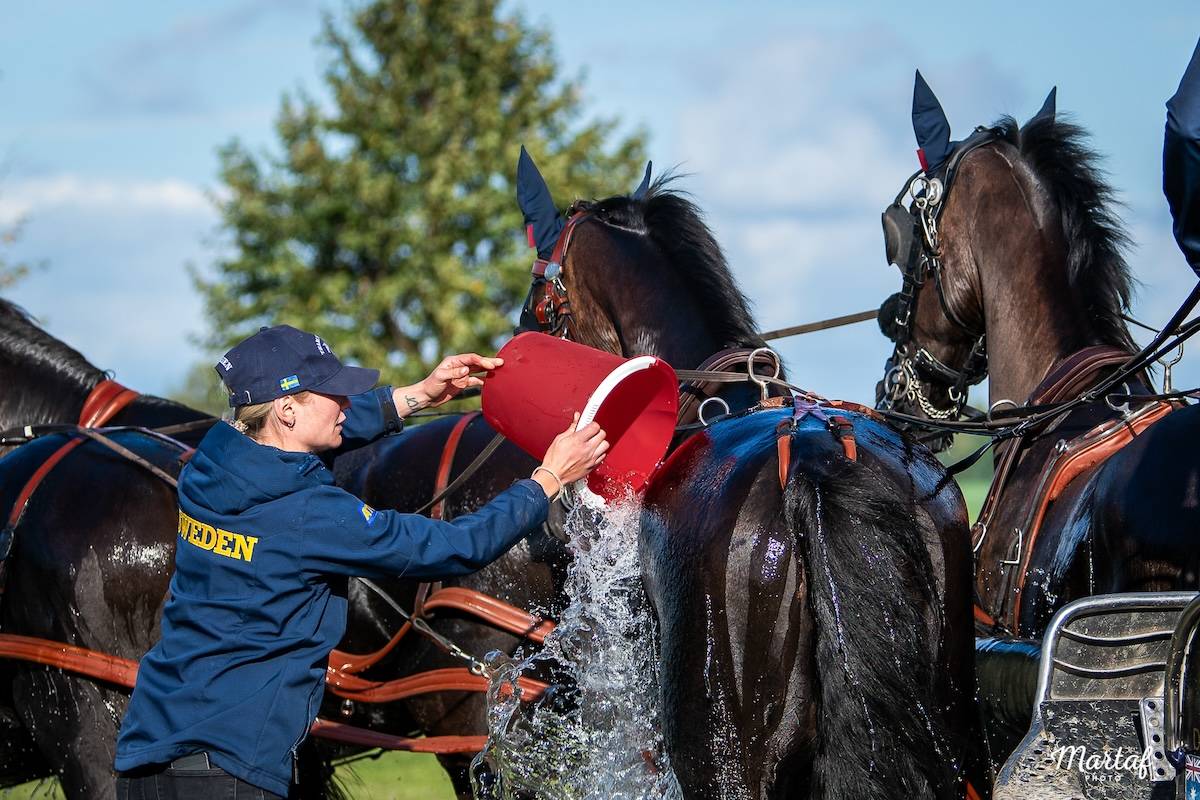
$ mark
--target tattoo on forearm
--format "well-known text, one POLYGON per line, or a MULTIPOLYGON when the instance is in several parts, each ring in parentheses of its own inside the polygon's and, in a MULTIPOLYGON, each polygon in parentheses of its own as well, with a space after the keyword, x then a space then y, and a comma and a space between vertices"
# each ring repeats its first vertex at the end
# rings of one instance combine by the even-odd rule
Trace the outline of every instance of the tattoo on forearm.
POLYGON ((410 395, 405 395, 404 399, 407 405, 410 410, 417 410, 419 406, 419 401, 414 397, 410 395))

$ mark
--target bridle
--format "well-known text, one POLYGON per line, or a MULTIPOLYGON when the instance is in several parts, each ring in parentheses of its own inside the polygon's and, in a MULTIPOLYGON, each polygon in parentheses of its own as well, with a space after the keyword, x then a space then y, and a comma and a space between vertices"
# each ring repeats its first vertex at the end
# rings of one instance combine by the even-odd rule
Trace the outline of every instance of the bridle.
POLYGON ((986 335, 966 324, 947 301, 944 288, 938 223, 955 176, 963 158, 970 152, 999 138, 1000 129, 979 127, 952 152, 944 165, 931 173, 923 169, 911 176, 893 202, 882 214, 887 259, 901 270, 903 281, 901 291, 885 300, 880 309, 879 320, 884 332, 896 344, 892 356, 887 360, 876 408, 890 412, 902 398, 917 404, 925 415, 934 420, 957 420, 965 410, 970 386, 980 383, 987 375, 986 335), (913 340, 913 314, 920 292, 932 276, 944 317, 975 340, 964 365, 957 369, 946 364, 913 340), (925 394, 921 381, 946 386, 953 405, 947 408, 936 406, 925 394), (913 199, 907 209, 902 203, 906 195, 913 199))
POLYGON ((574 231, 578 224, 590 216, 590 212, 582 209, 576 204, 572 208, 548 259, 535 259, 531 268, 532 281, 529 293, 522 308, 517 332, 535 331, 566 339, 571 338, 571 321, 573 316, 567 290, 562 280, 562 269, 574 231))

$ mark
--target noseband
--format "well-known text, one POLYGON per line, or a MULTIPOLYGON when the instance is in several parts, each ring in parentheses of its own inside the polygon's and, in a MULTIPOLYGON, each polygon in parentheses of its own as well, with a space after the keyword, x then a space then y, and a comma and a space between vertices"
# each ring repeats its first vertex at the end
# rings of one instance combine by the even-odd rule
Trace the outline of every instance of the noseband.
POLYGON ((569 338, 572 313, 566 288, 561 279, 562 268, 576 226, 589 216, 590 212, 573 208, 555 244, 549 259, 535 259, 531 268, 532 282, 529 294, 521 312, 519 331, 537 331, 561 338, 569 338), (540 291, 540 299, 534 300, 540 291))
POLYGON ((901 291, 887 300, 880 309, 881 328, 897 345, 888 361, 878 408, 889 411, 902 399, 915 402, 929 418, 942 420, 959 418, 966 405, 969 387, 980 383, 987 374, 986 335, 975 331, 962 320, 947 301, 943 283, 938 222, 962 158, 977 148, 997 140, 999 130, 980 127, 958 145, 943 167, 931 174, 921 170, 914 174, 882 216, 888 260, 901 270, 903 281, 901 291), (976 340, 965 363, 960 369, 949 366, 913 340, 913 314, 920 292, 932 275, 942 313, 953 323, 976 340), (924 395, 921 380, 947 387, 953 406, 938 408, 924 395), (907 194, 913 198, 907 209, 901 204, 907 194))

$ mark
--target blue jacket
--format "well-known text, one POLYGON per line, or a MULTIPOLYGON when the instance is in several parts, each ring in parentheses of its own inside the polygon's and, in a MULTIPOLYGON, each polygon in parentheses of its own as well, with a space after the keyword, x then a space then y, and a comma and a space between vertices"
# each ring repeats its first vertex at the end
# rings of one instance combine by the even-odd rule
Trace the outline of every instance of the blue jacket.
MULTIPOLYGON (((286 796, 291 781, 294 751, 305 738, 322 700, 328 655, 343 635, 346 617, 345 576, 433 578, 470 573, 493 561, 544 521, 549 506, 542 490, 533 480, 519 481, 476 513, 446 522, 371 507, 332 484, 332 475, 316 456, 263 446, 221 422, 203 440, 179 478, 179 523, 175 568, 163 613, 161 639, 141 661, 136 685, 119 734, 115 764, 118 772, 169 761, 192 752, 207 751, 215 765, 258 787, 286 796)), ((388 390, 354 397, 342 431, 348 443, 365 442, 383 433, 383 404, 392 402, 388 390)))
POLYGON ((1173 230, 1178 244, 1192 268, 1200 275, 1200 43, 1198 43, 1176 93, 1167 103, 1167 121, 1165 130, 1163 184, 1174 221, 1173 230))

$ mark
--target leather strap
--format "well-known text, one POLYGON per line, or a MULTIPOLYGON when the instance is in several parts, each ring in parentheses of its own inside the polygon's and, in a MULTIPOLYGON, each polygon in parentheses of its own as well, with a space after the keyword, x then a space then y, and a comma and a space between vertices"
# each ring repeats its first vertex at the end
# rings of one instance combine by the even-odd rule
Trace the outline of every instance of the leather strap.
POLYGON ((390 735, 323 719, 317 717, 311 729, 312 736, 345 743, 360 747, 444 755, 459 754, 473 755, 483 750, 489 737, 483 735, 469 736, 455 736, 449 735, 413 738, 390 735))
MULTIPOLYGON (((697 422, 699 406, 704 400, 715 395, 725 384, 701 379, 681 381, 680 388, 677 424, 681 426, 697 422)), ((750 356, 756 350, 752 348, 733 348, 718 352, 707 359, 697 368, 696 372, 725 372, 744 373, 750 356)), ((755 359, 754 366, 756 374, 760 372, 759 367, 765 367, 773 373, 778 363, 777 358, 765 353, 759 353, 755 359)))
MULTIPOLYGON (((0 634, 0 657, 40 664, 132 690, 136 680, 139 662, 63 643, 10 634, 0 634)), ((368 702, 388 702, 393 699, 441 691, 487 692, 488 679, 471 674, 466 668, 452 668, 421 673, 398 681, 374 682, 332 671, 328 675, 330 691, 346 699, 368 702)), ((363 746, 444 754, 478 752, 487 741, 484 736, 449 736, 414 739, 393 736, 318 718, 310 730, 314 736, 363 746)), ((547 686, 539 681, 520 679, 522 701, 530 701, 541 697, 547 686)))
MULTIPOLYGON (((1097 381, 1101 370, 1118 366, 1128 360, 1130 354, 1109 344, 1085 348, 1062 359, 1051 366, 1046 375, 1030 394, 1026 405, 1040 405, 1058 402, 1078 396, 1097 381)), ((1028 437, 1019 437, 996 447, 1000 455, 995 467, 993 479, 973 529, 973 544, 977 545, 993 516, 1012 472, 1025 450, 1028 437)))
POLYGON ((140 393, 130 389, 111 379, 104 379, 95 386, 85 401, 79 416, 79 425, 86 428, 101 427, 110 421, 122 410, 139 397, 140 393))
MULTIPOLYGON (((440 589, 432 593, 421 605, 421 614, 439 609, 445 609, 468 614, 496 628, 540 644, 555 627, 555 623, 496 598, 465 587, 454 586, 440 589)), ((330 659, 331 668, 341 673, 353 674, 361 672, 381 661, 411 629, 411 622, 405 622, 393 637, 381 648, 371 653, 354 654, 335 649, 331 652, 330 659)))
MULTIPOLYGON (((444 444, 435 479, 434 496, 443 495, 449 482, 455 456, 465 430, 472 422, 480 416, 480 411, 472 411, 462 416, 456 423, 444 444)), ((443 519, 445 504, 445 497, 441 496, 433 505, 429 512, 430 518, 439 520, 443 519)))
POLYGON ((531 269, 532 275, 544 278, 546 269, 550 263, 554 263, 561 266, 566 255, 575 227, 586 218, 590 216, 589 212, 582 211, 573 214, 567 219, 553 249, 550 259, 535 259, 531 269))
MULTIPOLYGON (((1111 419, 1070 440, 1063 449, 1052 454, 1041 468, 1041 475, 1035 491, 1021 501, 1029 508, 1024 515, 1022 552, 1017 554, 1020 570, 1012 576, 1012 591, 1004 591, 1000 609, 992 609, 992 614, 977 608, 975 616, 978 623, 1002 624, 1015 635, 1019 632, 1020 604, 1033 549, 1049 506, 1071 482, 1088 470, 1098 467, 1148 427, 1176 408, 1176 404, 1161 402, 1146 405, 1128 418, 1111 419)), ((1117 368, 1128 361, 1130 353, 1114 346, 1100 345, 1085 348, 1057 361, 1027 399, 1027 405, 1046 405, 1078 397, 1100 381, 1105 371, 1117 368)), ((1040 428, 1002 444, 991 485, 973 529, 973 546, 978 546, 1005 496, 1008 483, 1027 450, 1030 440, 1053 430, 1068 418, 1065 414, 1040 428)))
POLYGON ((1024 549, 1016 577, 1016 585, 1011 604, 1009 627, 1016 636, 1020 634, 1020 608, 1027 575, 1035 544, 1049 506, 1069 484, 1085 472, 1099 466, 1132 441, 1135 437, 1176 409, 1173 404, 1160 400, 1139 410, 1131 418, 1108 421, 1072 441, 1063 456, 1050 463, 1048 480, 1044 480, 1042 488, 1036 493, 1024 549))

